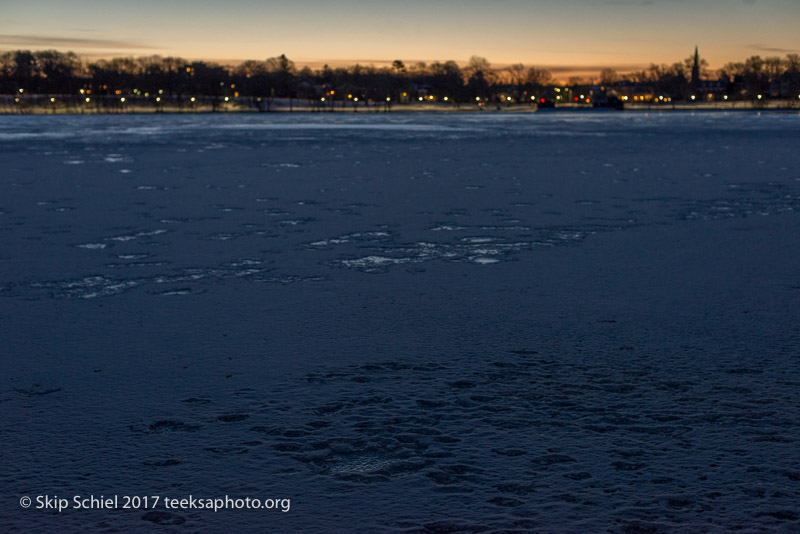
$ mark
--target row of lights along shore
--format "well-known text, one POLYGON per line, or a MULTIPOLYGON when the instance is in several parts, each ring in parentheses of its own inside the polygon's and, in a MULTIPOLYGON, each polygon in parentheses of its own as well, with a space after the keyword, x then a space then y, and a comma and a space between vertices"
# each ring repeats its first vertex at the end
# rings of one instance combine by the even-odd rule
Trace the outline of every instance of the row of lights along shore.
MULTIPOLYGON (((672 102, 672 98, 661 95, 657 97, 648 95, 638 95, 632 97, 634 101, 672 102)), ((591 103, 591 98, 582 94, 573 98, 575 102, 583 101, 587 103, 591 103)), ((435 97, 431 95, 426 97, 418 96, 418 102, 424 102, 425 100, 434 101, 435 97)), ((91 94, 91 90, 85 89, 79 89, 80 95, 87 95, 91 94)), ((355 102, 359 102, 359 98, 348 93, 347 98, 355 102)), ((475 97, 475 101, 479 103, 484 101, 488 102, 491 99, 475 97)), ((332 90, 326 93, 333 100, 336 91, 332 90)), ((133 89, 133 95, 142 96, 141 90, 133 89)), ((505 96, 506 103, 514 101, 511 96, 505 96)), ((621 100, 628 101, 632 98, 628 96, 620 96, 621 100)), ((20 95, 24 95, 25 90, 21 88, 17 90, 20 95)), ((441 101, 449 102, 450 100, 448 96, 444 96, 441 101)), ((119 102, 126 103, 126 97, 121 96, 119 102)), ((146 98, 150 98, 150 92, 145 92, 143 96, 146 98)), ((758 94, 756 98, 759 100, 763 100, 763 94, 758 94)), ((561 101, 563 96, 556 94, 556 100, 561 101)), ((224 102, 230 102, 231 98, 225 95, 224 102)), ((536 101, 538 96, 532 95, 530 101, 536 101)), ((157 96, 155 102, 161 102, 163 97, 157 96)), ((696 101, 696 95, 690 95, 691 101, 696 101)), ((85 96, 85 102, 91 102, 91 97, 85 96)), ((320 98, 321 103, 327 101, 325 96, 320 98)), ((50 102, 55 103, 57 98, 51 97, 50 102)), ((728 95, 723 95, 723 100, 729 100, 728 95)), ((191 102, 196 102, 196 97, 190 97, 191 102)), ((158 91, 158 95, 163 95, 164 89, 158 91)), ((390 102, 392 97, 387 96, 385 101, 390 102)), ((20 102, 20 98, 16 97, 14 102, 20 102)), ((407 93, 403 92, 401 96, 408 97, 407 93)), ((543 103, 547 100, 541 97, 540 101, 543 103)), ((115 94, 120 95, 121 91, 117 90, 115 94)), ((560 88, 556 88, 556 92, 560 92, 560 88)), ((235 89, 235 84, 230 86, 235 89)), ((800 93, 797 98, 800 99, 800 93)), ((257 101, 261 101, 260 97, 257 101)))

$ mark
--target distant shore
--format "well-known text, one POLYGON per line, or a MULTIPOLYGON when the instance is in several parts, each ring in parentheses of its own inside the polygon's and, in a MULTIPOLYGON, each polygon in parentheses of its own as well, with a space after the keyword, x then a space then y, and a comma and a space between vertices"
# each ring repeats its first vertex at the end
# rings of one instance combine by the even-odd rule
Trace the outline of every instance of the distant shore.
POLYGON ((541 108, 535 104, 520 103, 502 104, 487 102, 479 104, 461 104, 438 102, 339 102, 325 105, 296 100, 276 99, 270 103, 267 109, 259 109, 254 103, 244 99, 233 101, 214 100, 214 97, 202 97, 163 104, 147 101, 127 101, 113 97, 98 97, 89 101, 59 99, 48 95, 26 95, 24 100, 0 96, 0 115, 85 115, 108 114, 167 114, 171 115, 209 113, 237 114, 278 113, 388 113, 399 112, 422 113, 524 113, 561 111, 570 112, 603 111, 655 111, 659 112, 684 111, 800 111, 800 101, 774 99, 759 101, 640 103, 625 103, 621 110, 607 107, 575 104, 567 104, 541 108))

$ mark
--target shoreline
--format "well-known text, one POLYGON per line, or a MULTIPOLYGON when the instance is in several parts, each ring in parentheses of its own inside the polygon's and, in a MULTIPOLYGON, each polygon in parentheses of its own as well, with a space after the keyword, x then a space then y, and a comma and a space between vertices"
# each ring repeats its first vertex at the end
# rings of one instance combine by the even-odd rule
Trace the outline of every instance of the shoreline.
MULTIPOLYGON (((473 104, 458 105, 441 103, 416 104, 412 103, 374 104, 368 107, 363 105, 355 106, 351 103, 347 105, 323 108, 305 103, 291 105, 284 101, 275 101, 269 110, 260 110, 241 103, 208 104, 162 105, 157 107, 152 104, 120 104, 116 102, 106 102, 100 105, 63 104, 50 105, 30 104, 14 109, 18 104, 10 103, 0 107, 0 115, 9 116, 46 115, 177 115, 212 114, 346 114, 417 113, 421 114, 486 113, 521 114, 563 112, 575 113, 584 112, 746 112, 800 112, 800 101, 785 100, 762 102, 725 102, 662 104, 625 104, 623 109, 568 104, 554 107, 542 108, 534 104, 488 105, 477 106, 473 104)), ((28 98, 44 100, 50 98, 43 95, 28 98)))

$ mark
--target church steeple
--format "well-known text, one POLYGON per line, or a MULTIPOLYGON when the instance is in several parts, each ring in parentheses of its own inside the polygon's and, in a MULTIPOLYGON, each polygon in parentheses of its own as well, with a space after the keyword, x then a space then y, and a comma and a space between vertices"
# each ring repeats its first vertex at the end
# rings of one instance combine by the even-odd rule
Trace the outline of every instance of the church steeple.
POLYGON ((697 88, 700 83, 699 60, 698 46, 695 47, 694 57, 691 75, 691 81, 693 88, 697 89, 697 88))

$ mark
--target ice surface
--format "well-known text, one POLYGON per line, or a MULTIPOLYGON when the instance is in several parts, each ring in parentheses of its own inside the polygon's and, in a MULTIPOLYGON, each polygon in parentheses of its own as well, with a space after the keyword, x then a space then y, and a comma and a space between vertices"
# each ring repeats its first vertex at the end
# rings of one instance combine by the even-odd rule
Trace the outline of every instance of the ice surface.
POLYGON ((795 532, 800 530, 800 411, 799 317, 800 313, 800 117, 792 113, 573 113, 430 115, 329 114, 33 117, 6 117, 0 124, 0 433, 3 437, 1 526, 7 532, 222 531, 327 532, 795 532), (291 497, 292 511, 47 511, 19 508, 22 495, 114 495, 291 497))

